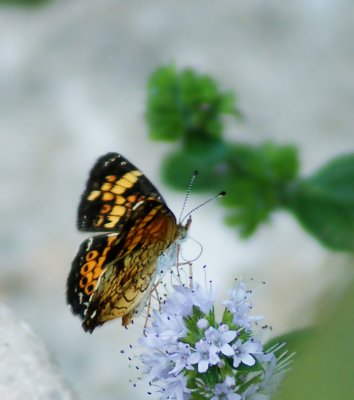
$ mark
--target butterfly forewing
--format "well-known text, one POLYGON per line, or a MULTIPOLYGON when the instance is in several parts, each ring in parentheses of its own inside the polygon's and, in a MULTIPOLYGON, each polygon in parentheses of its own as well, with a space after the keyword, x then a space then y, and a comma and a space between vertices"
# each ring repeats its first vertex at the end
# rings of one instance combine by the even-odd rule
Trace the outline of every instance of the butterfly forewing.
POLYGON ((125 221, 130 219, 135 208, 147 199, 155 199, 167 207, 162 197, 157 190, 151 183, 142 173, 142 172, 122 156, 116 153, 109 153, 99 158, 92 169, 84 192, 82 196, 78 211, 78 228, 83 231, 95 231, 99 232, 110 231, 120 231, 123 227, 125 221))

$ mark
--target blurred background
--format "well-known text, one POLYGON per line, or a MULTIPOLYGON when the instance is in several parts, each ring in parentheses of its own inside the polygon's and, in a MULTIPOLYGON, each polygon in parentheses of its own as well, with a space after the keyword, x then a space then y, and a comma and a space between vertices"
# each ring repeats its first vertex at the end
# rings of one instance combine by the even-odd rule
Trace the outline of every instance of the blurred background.
MULTIPOLYGON (((98 399, 141 398, 147 389, 143 384, 135 388, 130 384, 131 373, 126 355, 120 353, 142 333, 137 326, 124 331, 118 321, 107 324, 90 335, 86 334, 65 303, 66 278, 79 245, 88 235, 77 232, 75 224, 77 205, 91 167, 98 156, 109 151, 119 151, 145 172, 161 191, 171 209, 178 215, 185 195, 174 192, 161 184, 159 173, 162 158, 169 149, 169 145, 149 141, 144 120, 145 85, 148 75, 161 64, 175 62, 177 66, 191 66, 212 75, 227 89, 235 90, 246 121, 229 125, 228 138, 257 144, 270 138, 280 144, 296 144, 300 150, 302 175, 309 174, 331 157, 353 149, 354 97, 354 4, 345 0, 311 0, 292 2, 266 1, 176 1, 60 0, 44 2, 34 7, 0 2, 0 83, 1 265, 0 300, 10 306, 18 317, 28 322, 44 342, 63 374, 80 398, 88 400, 98 399)), ((215 202, 194 213, 191 236, 203 244, 203 255, 194 265, 195 277, 206 263, 208 279, 212 279, 221 299, 227 295, 235 277, 254 278, 256 288, 264 280, 268 284, 257 289, 254 312, 265 315, 275 335, 308 325, 316 318, 318 305, 329 289, 343 285, 349 261, 347 254, 328 251, 306 233, 289 214, 278 213, 249 240, 241 241, 234 231, 223 224, 224 211, 215 202)), ((201 195, 192 195, 188 207, 194 207, 206 198, 201 195)), ((188 243, 186 254, 198 253, 199 249, 188 243)))

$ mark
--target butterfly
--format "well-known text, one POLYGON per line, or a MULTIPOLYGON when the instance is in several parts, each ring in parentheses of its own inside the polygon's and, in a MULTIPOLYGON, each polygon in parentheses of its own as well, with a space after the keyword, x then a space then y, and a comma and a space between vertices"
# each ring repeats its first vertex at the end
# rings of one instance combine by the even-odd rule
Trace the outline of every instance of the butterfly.
POLYGON ((145 177, 143 173, 119 153, 109 153, 99 158, 92 169, 79 205, 77 225, 79 230, 100 233, 82 242, 73 261, 67 282, 67 303, 71 306, 72 312, 81 318, 83 329, 91 333, 96 327, 116 318, 122 318, 122 325, 127 327, 144 306, 152 290, 157 276, 164 273, 176 263, 178 249, 181 243, 186 237, 191 221, 190 216, 183 226, 183 221, 178 223, 175 216, 153 184, 145 177))

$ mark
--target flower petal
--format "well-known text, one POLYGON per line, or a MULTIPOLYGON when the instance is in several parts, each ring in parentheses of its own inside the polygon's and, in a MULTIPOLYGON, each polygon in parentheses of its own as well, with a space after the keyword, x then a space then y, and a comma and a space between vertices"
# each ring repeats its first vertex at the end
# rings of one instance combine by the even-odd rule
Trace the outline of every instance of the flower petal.
POLYGON ((208 360, 201 360, 198 364, 198 371, 199 373, 203 373, 206 372, 209 366, 209 364, 208 360))

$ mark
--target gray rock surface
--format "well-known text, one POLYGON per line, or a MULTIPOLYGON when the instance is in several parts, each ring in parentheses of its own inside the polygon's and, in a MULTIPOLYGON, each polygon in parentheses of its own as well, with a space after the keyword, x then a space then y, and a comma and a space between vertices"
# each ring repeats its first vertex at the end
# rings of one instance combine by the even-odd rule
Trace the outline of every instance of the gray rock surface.
POLYGON ((28 324, 18 319, 8 307, 0 302, 0 400, 72 400, 77 398, 73 393, 58 370, 41 340, 32 330, 28 324))

